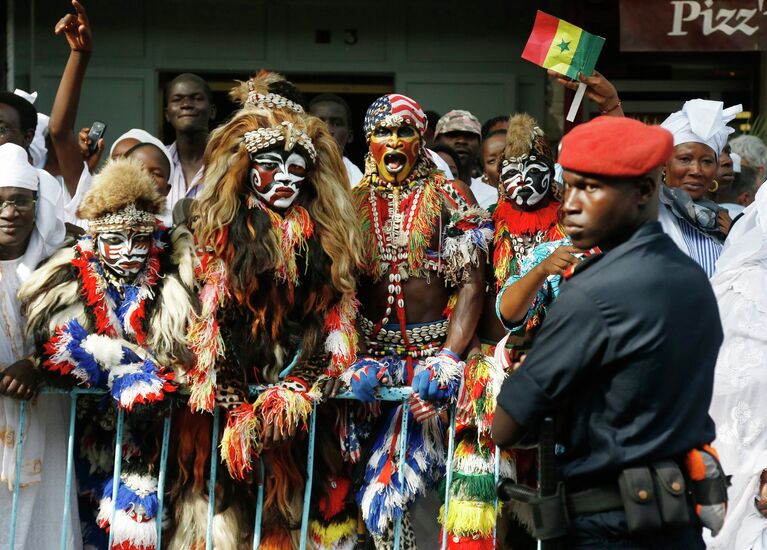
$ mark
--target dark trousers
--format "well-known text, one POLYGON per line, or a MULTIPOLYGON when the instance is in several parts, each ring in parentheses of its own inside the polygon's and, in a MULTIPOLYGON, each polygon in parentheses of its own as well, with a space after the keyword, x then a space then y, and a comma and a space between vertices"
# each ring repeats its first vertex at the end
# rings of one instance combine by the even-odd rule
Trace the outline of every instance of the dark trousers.
POLYGON ((628 533, 624 511, 610 511, 601 513, 578 516, 571 519, 570 531, 566 542, 563 547, 572 550, 620 549, 625 550, 705 550, 705 545, 702 538, 702 527, 698 521, 681 528, 668 528, 652 533, 637 535, 628 533))

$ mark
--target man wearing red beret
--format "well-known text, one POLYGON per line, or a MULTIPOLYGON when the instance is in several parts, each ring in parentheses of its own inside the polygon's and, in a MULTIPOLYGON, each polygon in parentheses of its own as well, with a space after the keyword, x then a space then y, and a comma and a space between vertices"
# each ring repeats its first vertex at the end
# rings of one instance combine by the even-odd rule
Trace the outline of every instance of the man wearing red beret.
POLYGON ((559 162, 564 168, 563 224, 575 247, 585 250, 598 247, 602 253, 589 256, 569 273, 526 359, 503 383, 492 428, 494 441, 503 447, 536 437, 545 418, 554 417, 557 425, 558 515, 549 508, 538 515, 565 548, 704 548, 701 527, 687 493, 697 488, 683 473, 686 454, 714 440, 714 425, 708 414, 716 359, 723 336, 714 294, 703 271, 676 247, 657 222, 660 170, 674 148, 670 132, 626 118, 601 117, 575 128, 563 140, 559 162))

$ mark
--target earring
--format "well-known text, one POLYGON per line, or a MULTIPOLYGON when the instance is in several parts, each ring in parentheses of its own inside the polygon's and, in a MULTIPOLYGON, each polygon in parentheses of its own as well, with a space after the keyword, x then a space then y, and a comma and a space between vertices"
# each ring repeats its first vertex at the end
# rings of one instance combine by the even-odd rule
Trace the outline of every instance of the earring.
POLYGON ((718 190, 719 186, 719 182, 718 181, 714 179, 712 187, 708 189, 708 192, 713 193, 714 193, 718 190))
POLYGON ((662 171, 661 176, 661 180, 665 185, 666 179, 666 172, 665 167, 662 171))

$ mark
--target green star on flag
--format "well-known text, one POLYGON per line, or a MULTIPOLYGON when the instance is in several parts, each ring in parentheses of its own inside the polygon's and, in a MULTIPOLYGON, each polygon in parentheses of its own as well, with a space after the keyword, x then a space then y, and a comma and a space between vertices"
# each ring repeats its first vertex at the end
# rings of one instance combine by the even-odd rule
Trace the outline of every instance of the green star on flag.
POLYGON ((551 69, 572 79, 578 80, 578 72, 582 72, 586 76, 591 76, 605 40, 604 38, 591 34, 565 21, 538 10, 533 29, 521 57, 547 69, 551 69))

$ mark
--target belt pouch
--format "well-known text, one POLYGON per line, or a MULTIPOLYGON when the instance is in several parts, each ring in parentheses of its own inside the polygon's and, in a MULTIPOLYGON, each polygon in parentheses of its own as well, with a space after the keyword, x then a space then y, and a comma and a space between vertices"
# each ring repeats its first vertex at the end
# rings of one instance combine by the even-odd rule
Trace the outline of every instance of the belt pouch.
POLYGON ((533 518, 533 533, 536 538, 540 540, 549 540, 558 538, 567 535, 569 526, 569 517, 567 511, 564 484, 560 482, 554 495, 544 496, 538 496, 530 501, 533 518))
POLYGON ((625 511, 628 530, 632 533, 638 533, 652 531, 660 529, 662 525, 660 510, 654 482, 649 467, 644 466, 624 469, 621 473, 618 480, 621 497, 625 511))
POLYGON ((652 466, 655 473, 658 491, 657 492, 661 515, 664 525, 669 526, 682 526, 690 524, 689 505, 687 500, 685 479, 677 463, 668 460, 654 463, 652 466))

